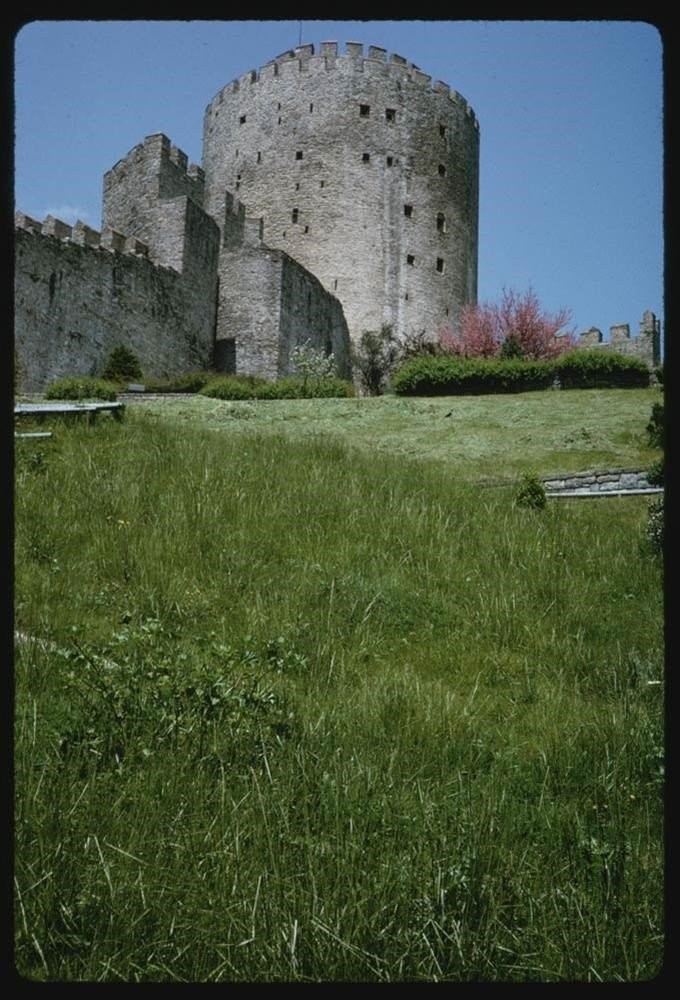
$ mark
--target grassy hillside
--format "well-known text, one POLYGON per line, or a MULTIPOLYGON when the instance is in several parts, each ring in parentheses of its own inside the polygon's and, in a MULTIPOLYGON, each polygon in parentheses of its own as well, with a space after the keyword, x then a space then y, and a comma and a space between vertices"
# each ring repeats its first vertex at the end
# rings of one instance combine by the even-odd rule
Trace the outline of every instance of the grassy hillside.
MULTIPOLYGON (((18 443, 16 471, 15 668, 16 966, 30 980, 107 982, 479 982, 638 981, 657 975, 663 958, 663 566, 646 544, 646 497, 551 503, 541 511, 514 506, 514 486, 479 487, 475 448, 488 475, 511 478, 528 465, 543 473, 572 455, 575 467, 591 466, 597 451, 564 448, 540 461, 539 428, 559 438, 551 407, 572 405, 572 393, 500 402, 364 400, 308 404, 224 404, 198 399, 129 408, 125 422, 57 429, 51 441, 18 443), (468 402, 492 431, 466 444, 463 415, 468 402), (437 462, 410 461, 407 449, 433 437, 437 462), (453 461, 451 426, 464 459, 453 461)), ((639 464, 652 396, 625 391, 599 405, 612 464, 639 464)), ((591 424, 591 410, 582 405, 560 429, 562 440, 591 424)))
POLYGON ((474 479, 512 478, 530 469, 547 475, 598 466, 644 467, 657 456, 647 446, 645 429, 653 403, 663 398, 660 388, 619 390, 577 390, 509 395, 408 399, 391 396, 337 400, 300 400, 225 402, 198 396, 145 403, 143 409, 160 419, 227 431, 231 434, 278 433, 293 441, 318 436, 330 437, 370 452, 389 454, 454 466, 462 477, 474 479))

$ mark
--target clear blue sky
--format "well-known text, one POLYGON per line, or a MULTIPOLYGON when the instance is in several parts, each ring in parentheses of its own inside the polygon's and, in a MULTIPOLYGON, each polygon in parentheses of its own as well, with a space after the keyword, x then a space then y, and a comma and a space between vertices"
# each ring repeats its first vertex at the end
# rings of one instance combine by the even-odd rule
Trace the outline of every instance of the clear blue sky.
POLYGON ((478 301, 497 301, 504 287, 522 291, 532 287, 548 312, 568 307, 577 332, 596 325, 607 336, 612 323, 629 323, 634 335, 645 308, 663 319, 663 39, 655 26, 641 21, 457 21, 453 20, 301 21, 114 21, 46 20, 27 23, 16 35, 15 48, 15 208, 41 220, 49 213, 72 223, 77 217, 98 229, 101 222, 102 175, 149 133, 163 132, 197 164, 201 162, 203 112, 215 93, 231 80, 301 43, 360 41, 396 52, 464 95, 481 124, 478 301))

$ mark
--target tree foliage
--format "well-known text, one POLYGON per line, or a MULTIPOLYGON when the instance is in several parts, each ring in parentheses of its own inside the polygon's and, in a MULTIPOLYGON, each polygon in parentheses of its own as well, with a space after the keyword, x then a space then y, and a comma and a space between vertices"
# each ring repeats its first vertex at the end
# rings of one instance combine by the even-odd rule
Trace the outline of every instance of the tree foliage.
POLYGON ((575 348, 574 331, 565 329, 571 318, 571 312, 564 308, 555 313, 549 313, 541 305, 533 289, 529 288, 525 293, 519 293, 512 289, 503 289, 500 304, 485 303, 464 306, 461 312, 457 334, 446 326, 439 331, 439 345, 444 352, 465 357, 510 357, 532 360, 549 360, 575 348))
POLYGON ((370 395, 377 396, 384 392, 390 377, 395 368, 402 358, 402 348, 395 336, 391 325, 384 323, 379 331, 364 331, 359 340, 352 350, 352 363, 359 376, 362 388, 370 395))

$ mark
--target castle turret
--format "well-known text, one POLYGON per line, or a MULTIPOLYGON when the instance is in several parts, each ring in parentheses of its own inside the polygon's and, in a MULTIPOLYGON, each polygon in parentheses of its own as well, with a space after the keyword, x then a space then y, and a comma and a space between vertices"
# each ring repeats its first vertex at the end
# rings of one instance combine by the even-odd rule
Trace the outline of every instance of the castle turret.
POLYGON ((232 192, 245 204, 248 214, 260 220, 263 243, 283 251, 313 273, 342 303, 352 337, 390 322, 399 336, 435 331, 440 324, 454 325, 462 305, 477 301, 477 273, 479 132, 476 118, 464 98, 402 58, 379 47, 348 43, 343 55, 335 42, 324 42, 316 55, 312 45, 299 46, 225 86, 207 107, 204 120, 203 155, 205 209, 220 223, 225 215, 225 192, 232 192))

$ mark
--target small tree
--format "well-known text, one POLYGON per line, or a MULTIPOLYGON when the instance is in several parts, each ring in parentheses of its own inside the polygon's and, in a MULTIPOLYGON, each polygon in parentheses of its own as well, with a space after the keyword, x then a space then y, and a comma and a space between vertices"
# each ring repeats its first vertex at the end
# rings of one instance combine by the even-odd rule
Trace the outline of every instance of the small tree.
POLYGON ((552 315, 542 308, 533 290, 520 294, 511 289, 504 289, 500 304, 485 303, 464 306, 460 313, 458 333, 444 327, 440 332, 439 341, 443 351, 468 357, 520 357, 529 360, 547 360, 557 357, 576 346, 573 333, 564 329, 570 318, 570 312, 564 308, 552 315))
POLYGON ((143 377, 141 365, 137 356, 130 348, 124 345, 119 345, 110 352, 101 376, 103 379, 115 382, 123 382, 133 379, 139 379, 143 377))
POLYGON ((352 362, 359 374, 361 385, 369 395, 377 396, 384 392, 390 376, 402 357, 402 349, 393 332, 391 325, 384 323, 379 331, 366 331, 361 335, 358 345, 352 346, 352 362))
POLYGON ((326 354, 321 350, 313 347, 310 340, 306 339, 303 343, 296 346, 291 353, 291 360, 297 373, 301 377, 303 384, 303 391, 307 391, 309 381, 317 382, 334 377, 336 367, 333 353, 326 354))

